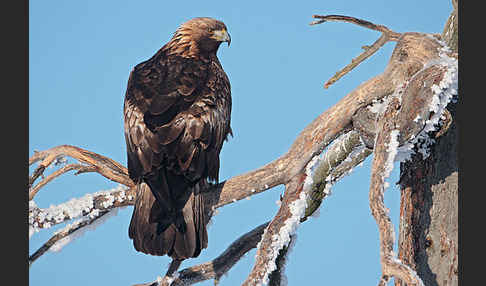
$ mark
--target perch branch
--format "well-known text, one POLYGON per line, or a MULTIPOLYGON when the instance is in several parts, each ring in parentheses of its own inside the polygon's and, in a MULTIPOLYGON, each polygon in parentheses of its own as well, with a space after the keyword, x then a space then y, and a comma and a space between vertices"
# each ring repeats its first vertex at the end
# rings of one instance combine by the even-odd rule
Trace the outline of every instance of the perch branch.
MULTIPOLYGON (((371 151, 365 148, 356 152, 357 147, 362 146, 357 142, 361 141, 354 130, 349 133, 340 137, 340 142, 333 143, 329 148, 325 155, 332 153, 331 159, 323 159, 321 165, 331 164, 330 173, 331 182, 334 182, 341 178, 364 160, 369 155, 371 151)), ((261 238, 262 232, 258 230, 261 226, 251 231, 242 237, 248 237, 247 243, 249 240, 254 244, 248 245, 246 252, 256 247, 261 238)), ((183 271, 179 272, 179 279, 186 281, 182 285, 192 284, 203 280, 212 279, 216 276, 211 271, 207 273, 197 274, 198 279, 189 281, 182 273, 191 273, 183 271)), ((220 255, 220 261, 222 266, 227 265, 226 260, 231 260, 231 267, 243 254, 236 252, 229 252, 234 254, 224 256, 220 255)), ((322 172, 315 171, 313 177, 314 185, 324 185, 327 178, 322 172)), ((284 247, 284 252, 279 256, 280 261, 277 261, 277 267, 276 271, 279 271, 282 263, 285 259, 287 249, 284 247)), ((211 262, 208 262, 198 266, 194 266, 192 269, 206 269, 211 262)), ((306 210, 306 214, 303 221, 319 207, 319 205, 315 205, 312 211, 306 210)), ((172 281, 172 277, 164 277, 163 281, 172 281)), ((151 285, 156 282, 154 282, 138 285, 151 285)), ((232 245, 237 245, 241 242, 235 241, 232 245)), ((215 272, 220 272, 219 268, 215 268, 215 272)), ((229 254, 228 249, 224 252, 229 254)), ((269 225, 268 221, 265 225, 269 225)))
POLYGON ((386 43, 390 41, 397 41, 402 34, 394 32, 385 26, 383 25, 377 25, 365 20, 360 19, 352 17, 339 15, 313 15, 313 19, 314 18, 320 19, 314 21, 309 24, 314 25, 320 24, 325 22, 336 21, 351 23, 359 25, 366 28, 378 31, 382 33, 381 37, 370 46, 365 46, 363 47, 365 51, 356 58, 352 59, 351 63, 339 71, 330 79, 324 84, 324 88, 326 89, 338 80, 376 52, 386 43))

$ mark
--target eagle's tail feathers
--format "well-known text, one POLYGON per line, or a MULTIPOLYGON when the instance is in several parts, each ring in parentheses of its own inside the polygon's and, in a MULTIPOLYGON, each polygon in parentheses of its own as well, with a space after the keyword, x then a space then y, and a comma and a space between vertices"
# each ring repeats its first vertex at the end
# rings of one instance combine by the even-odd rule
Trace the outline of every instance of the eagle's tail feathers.
POLYGON ((182 210, 171 216, 164 212, 156 202, 155 198, 147 184, 145 182, 138 184, 137 197, 129 228, 129 236, 133 241, 135 249, 144 253, 159 256, 168 255, 175 259, 185 259, 191 257, 197 257, 203 248, 207 248, 207 231, 204 222, 204 207, 202 196, 197 192, 193 192, 182 210))

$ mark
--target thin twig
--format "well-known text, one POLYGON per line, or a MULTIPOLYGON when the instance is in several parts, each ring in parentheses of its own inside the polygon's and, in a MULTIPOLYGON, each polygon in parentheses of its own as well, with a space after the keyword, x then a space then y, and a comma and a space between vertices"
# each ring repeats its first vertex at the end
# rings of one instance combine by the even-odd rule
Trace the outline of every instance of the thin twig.
POLYGON ((381 32, 389 36, 391 41, 397 41, 401 34, 394 32, 385 26, 383 25, 377 25, 371 22, 361 19, 354 17, 347 16, 341 15, 313 15, 312 18, 320 19, 310 23, 310 25, 314 25, 332 21, 339 22, 344 22, 351 23, 370 29, 381 32))
POLYGON ((314 25, 319 24, 326 22, 335 21, 351 23, 370 29, 378 31, 382 33, 381 37, 370 46, 362 47, 366 50, 356 58, 352 59, 351 63, 339 71, 331 78, 324 84, 324 88, 326 89, 338 80, 376 52, 386 43, 390 41, 397 41, 401 35, 401 34, 393 31, 383 25, 377 25, 368 21, 360 19, 353 17, 338 15, 313 15, 313 18, 317 18, 320 20, 316 20, 310 23, 310 25, 314 25))
MULTIPOLYGON (((29 158, 29 166, 41 160, 40 164, 29 179, 29 188, 39 176, 42 175, 46 168, 54 162, 55 162, 56 158, 63 156, 69 156, 87 165, 86 169, 80 169, 84 172, 94 170, 101 175, 110 180, 130 187, 134 185, 133 181, 128 176, 127 168, 115 161, 107 157, 98 154, 75 146, 67 145, 60 145, 44 151, 35 152, 33 156, 29 158)), ((35 196, 35 194, 29 194, 29 200, 32 200, 35 196)))
POLYGON ((37 167, 33 173, 33 175, 29 177, 29 183, 28 188, 30 189, 32 185, 37 178, 42 175, 45 169, 45 166, 41 165, 37 167))
POLYGON ((368 58, 380 49, 383 45, 389 41, 389 40, 384 33, 381 37, 370 46, 365 48, 365 51, 351 61, 352 62, 340 70, 324 84, 324 88, 326 89, 331 85, 337 81, 346 74, 348 73, 362 62, 368 58))
MULTIPOLYGON (((31 200, 37 193, 44 186, 55 178, 58 177, 63 174, 72 170, 78 170, 78 173, 89 167, 81 164, 69 164, 57 170, 46 177, 36 185, 30 189, 29 194, 29 200, 31 200)), ((90 169, 91 173, 92 172, 96 170, 90 169)), ((44 171, 37 171, 33 174, 44 171)), ((88 170, 84 170, 85 173, 88 170)))

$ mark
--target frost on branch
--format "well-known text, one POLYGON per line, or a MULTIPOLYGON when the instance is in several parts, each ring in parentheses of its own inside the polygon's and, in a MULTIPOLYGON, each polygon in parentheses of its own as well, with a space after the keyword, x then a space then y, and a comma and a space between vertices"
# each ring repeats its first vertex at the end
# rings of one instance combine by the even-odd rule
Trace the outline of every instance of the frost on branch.
POLYGON ((55 206, 53 205, 48 208, 42 209, 38 208, 33 199, 29 203, 29 238, 41 229, 46 229, 63 222, 84 216, 91 218, 96 215, 100 211, 111 209, 115 207, 127 205, 134 201, 134 197, 128 190, 130 188, 120 185, 113 189, 105 191, 101 191, 86 195, 80 198, 74 198, 64 203, 55 206))
MULTIPOLYGON (((301 191, 299 197, 289 205, 290 213, 291 214, 289 218, 287 218, 280 229, 280 231, 272 236, 271 243, 266 255, 268 256, 269 263, 266 265, 265 272, 263 276, 263 284, 268 284, 269 278, 270 273, 277 269, 276 261, 280 251, 283 247, 288 247, 291 241, 291 237, 294 235, 297 228, 300 223, 300 219, 302 218, 305 213, 305 210, 307 206, 307 199, 305 191, 301 191)), ((309 187, 310 183, 304 182, 304 189, 305 186, 309 187)), ((257 248, 260 249, 260 242, 257 248)), ((265 231, 263 235, 265 237, 265 231)))
POLYGON ((446 118, 448 111, 445 109, 450 102, 454 103, 457 101, 458 79, 458 63, 457 59, 448 55, 450 51, 443 42, 431 37, 431 39, 441 45, 438 47, 439 55, 438 59, 431 60, 425 64, 423 69, 414 76, 411 81, 413 86, 415 80, 422 82, 423 85, 418 94, 421 98, 409 92, 407 99, 402 108, 400 120, 405 122, 403 130, 421 130, 416 134, 412 133, 406 134, 402 140, 402 146, 400 146, 397 161, 403 162, 410 159, 413 152, 419 152, 425 160, 429 155, 429 147, 437 141, 430 133, 437 131, 445 124, 444 128, 448 129, 446 118), (418 108, 412 101, 420 101, 422 107, 418 108), (411 116, 416 116, 410 121, 411 116), (415 113, 412 109, 416 109, 415 113))
POLYGON ((80 218, 61 229, 55 232, 52 237, 35 252, 29 256, 29 265, 48 250, 57 252, 61 250, 66 244, 83 235, 86 231, 95 229, 109 218, 116 215, 120 207, 130 204, 133 199, 132 194, 127 194, 128 188, 121 185, 113 189, 85 195, 82 198, 72 199, 65 203, 45 209, 39 209, 32 199, 29 203, 29 238, 41 229, 45 229, 68 220, 80 218))

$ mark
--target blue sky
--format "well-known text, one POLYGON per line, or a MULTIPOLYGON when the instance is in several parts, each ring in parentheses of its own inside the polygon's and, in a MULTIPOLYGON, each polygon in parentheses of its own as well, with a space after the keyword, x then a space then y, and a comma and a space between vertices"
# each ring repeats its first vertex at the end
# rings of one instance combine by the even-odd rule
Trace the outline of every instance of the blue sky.
MULTIPOLYGON (((377 53, 328 89, 323 89, 323 83, 360 53, 361 46, 373 43, 381 34, 351 24, 333 23, 309 26, 313 14, 343 14, 385 25, 397 32, 417 32, 440 33, 452 9, 451 1, 295 1, 291 2, 263 1, 53 1, 29 1, 29 154, 63 144, 71 144, 102 154, 126 165, 126 157, 122 113, 124 94, 129 73, 136 64, 149 58, 168 40, 179 25, 192 17, 207 16, 224 20, 232 37, 231 47, 221 46, 218 56, 231 81, 233 102, 232 120, 233 138, 224 145, 221 155, 220 180, 255 169, 284 154, 304 127, 361 83, 383 71, 394 47, 394 43, 388 43, 377 53)), ((322 205, 319 217, 310 219, 299 227, 297 241, 289 257, 286 272, 289 285, 376 285, 380 275, 378 230, 369 210, 368 194, 371 157, 332 188, 332 194, 322 205)), ((135 251, 128 237, 128 229, 132 208, 128 206, 95 230, 87 233, 56 253, 50 252, 37 260, 29 269, 29 285, 129 285, 151 281, 165 272, 170 258, 144 255, 135 251)), ((204 262, 217 256, 236 238, 271 218, 278 210, 276 202, 284 187, 279 186, 246 200, 221 208, 209 228, 209 247, 197 258, 183 263, 182 268, 204 262)), ((40 191, 35 200, 39 207, 48 207, 85 194, 117 187, 97 174, 69 175, 56 180, 40 191)), ((221 285, 240 285, 254 264, 255 249, 249 253, 221 279, 221 285)), ((394 184, 398 179, 398 164, 388 180, 392 183, 384 199, 397 229, 399 213, 399 192, 394 184)), ((43 244, 57 228, 33 234, 29 242, 30 254, 43 244)), ((214 285, 211 280, 198 285, 214 285)))

